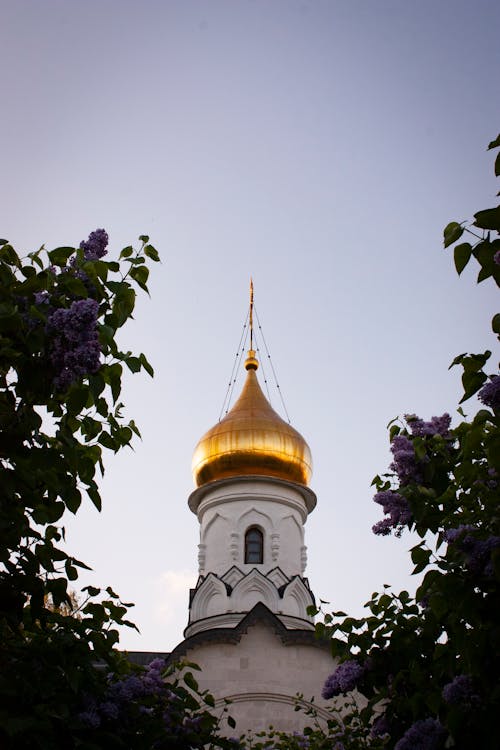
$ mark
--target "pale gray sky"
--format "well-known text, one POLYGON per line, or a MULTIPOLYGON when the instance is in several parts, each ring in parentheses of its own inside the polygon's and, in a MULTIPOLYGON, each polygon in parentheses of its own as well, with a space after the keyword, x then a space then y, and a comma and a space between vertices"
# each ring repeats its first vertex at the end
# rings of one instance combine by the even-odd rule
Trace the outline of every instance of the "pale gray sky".
POLYGON ((451 253, 442 250, 442 227, 493 204, 497 188, 487 144, 499 132, 499 4, 485 0, 343 0, 85 0, 0 0, 2 45, 0 143, 0 233, 21 250, 80 243, 96 227, 106 227, 114 253, 147 232, 164 260, 151 277, 152 300, 141 300, 135 321, 123 335, 123 347, 146 352, 156 369, 155 381, 136 376, 126 381, 123 399, 144 433, 134 452, 108 458, 101 515, 88 502, 75 519, 67 521, 69 549, 95 568, 82 582, 113 586, 125 599, 137 602, 132 614, 142 634, 123 633, 124 648, 167 651, 179 641, 187 616, 189 582, 196 577, 198 526, 186 503, 192 487, 189 463, 196 440, 218 419, 246 311, 249 276, 254 277, 256 304, 293 425, 307 438, 313 453, 318 506, 306 524, 310 583, 316 595, 354 614, 382 583, 413 587, 407 553, 412 539, 374 538, 370 528, 382 515, 372 501, 372 475, 385 470, 390 460, 385 424, 399 413, 416 412, 424 418, 456 409, 460 372, 446 369, 455 354, 496 345, 488 327, 497 299, 492 285, 476 286, 472 271, 456 278, 451 253))

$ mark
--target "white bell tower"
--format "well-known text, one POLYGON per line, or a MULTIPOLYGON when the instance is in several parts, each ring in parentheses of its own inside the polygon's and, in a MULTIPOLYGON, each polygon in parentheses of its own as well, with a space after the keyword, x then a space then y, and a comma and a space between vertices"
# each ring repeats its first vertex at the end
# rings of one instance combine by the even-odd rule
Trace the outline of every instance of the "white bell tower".
MULTIPOLYGON (((253 290, 251 286, 249 319, 250 325, 250 349, 245 363, 246 379, 240 396, 228 414, 203 436, 196 447, 193 458, 193 474, 196 488, 189 497, 189 507, 197 516, 200 528, 198 551, 199 577, 195 588, 190 591, 189 618, 183 641, 168 655, 171 665, 183 659, 197 663, 202 669, 197 675, 201 689, 208 689, 215 697, 215 711, 221 712, 229 700, 231 715, 237 722, 237 732, 258 731, 272 725, 282 731, 301 731, 308 722, 307 714, 296 710, 298 693, 304 708, 313 708, 318 718, 327 721, 330 715, 320 694, 322 685, 334 667, 328 642, 317 638, 307 608, 315 602, 305 574, 307 558, 304 531, 308 515, 316 506, 316 496, 309 486, 312 470, 311 454, 305 439, 274 411, 261 390, 257 376, 258 363, 253 346, 253 290)), ((228 736, 234 735, 234 729, 227 727, 228 736)))
MULTIPOLYGON (((193 473, 197 488, 189 497, 189 506, 200 522, 199 577, 196 588, 191 592, 189 619, 186 637, 206 629, 234 627, 259 601, 280 618, 287 629, 313 629, 312 619, 305 610, 315 601, 304 576, 307 559, 303 528, 308 515, 316 506, 316 495, 307 485, 312 472, 312 462, 309 447, 301 435, 274 411, 262 392, 257 377, 258 363, 254 349, 250 348, 245 364, 247 374, 241 395, 227 415, 201 438, 194 452, 193 473)), ((250 309, 250 346, 253 347, 253 290, 251 286, 250 309)))

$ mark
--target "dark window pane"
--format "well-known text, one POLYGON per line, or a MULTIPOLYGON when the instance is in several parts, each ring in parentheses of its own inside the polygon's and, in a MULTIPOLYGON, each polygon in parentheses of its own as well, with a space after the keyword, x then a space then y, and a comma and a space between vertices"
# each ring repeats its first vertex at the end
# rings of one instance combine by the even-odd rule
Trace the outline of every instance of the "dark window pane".
POLYGON ((263 564, 263 534, 258 528, 251 528, 246 532, 245 539, 245 563, 263 564))

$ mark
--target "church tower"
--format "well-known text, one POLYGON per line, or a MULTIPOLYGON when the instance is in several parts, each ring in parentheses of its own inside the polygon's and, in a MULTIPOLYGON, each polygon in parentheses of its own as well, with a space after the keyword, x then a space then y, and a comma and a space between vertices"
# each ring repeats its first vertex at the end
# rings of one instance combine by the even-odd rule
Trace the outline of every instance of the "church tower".
MULTIPOLYGON (((232 703, 230 712, 237 720, 237 732, 258 731, 271 725, 284 731, 300 730, 306 722, 305 715, 294 710, 296 693, 303 693, 305 706, 312 696, 319 696, 323 684, 333 667, 328 645, 316 640, 313 621, 306 608, 315 602, 305 574, 307 558, 303 526, 316 504, 316 496, 309 486, 312 470, 311 452, 304 438, 275 412, 261 390, 257 375, 259 365, 253 345, 253 290, 251 286, 249 322, 250 326, 250 348, 245 363, 246 379, 240 396, 226 416, 204 434, 195 448, 192 465, 196 488, 188 499, 189 508, 197 515, 200 526, 198 553, 199 576, 196 587, 190 592, 189 619, 184 633, 185 639, 170 655, 171 662, 185 657, 201 666, 200 686, 212 691, 221 707, 228 698, 232 703)), ((322 714, 321 699, 314 705, 322 714)))
POLYGON ((246 380, 241 395, 229 413, 203 436, 196 447, 193 459, 193 473, 197 488, 189 497, 189 507, 197 516, 200 524, 199 565, 199 582, 191 597, 187 636, 212 627, 234 627, 258 602, 262 602, 290 629, 312 629, 312 621, 306 610, 314 601, 304 574, 307 559, 303 525, 316 503, 315 493, 307 486, 312 472, 311 452, 304 438, 274 411, 261 390, 257 377, 258 361, 252 348, 245 362, 246 380))

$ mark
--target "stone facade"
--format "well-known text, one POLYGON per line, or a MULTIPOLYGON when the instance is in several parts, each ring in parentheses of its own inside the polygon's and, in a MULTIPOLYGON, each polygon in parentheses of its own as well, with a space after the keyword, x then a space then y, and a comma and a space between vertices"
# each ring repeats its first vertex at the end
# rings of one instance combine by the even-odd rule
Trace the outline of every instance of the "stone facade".
POLYGON ((300 731, 312 721, 303 711, 295 711, 298 692, 302 695, 301 705, 305 708, 311 706, 310 700, 314 695, 319 722, 326 721, 328 704, 320 698, 322 685, 335 666, 330 653, 329 644, 318 640, 312 630, 289 629, 263 603, 258 603, 235 627, 216 628, 199 632, 183 641, 170 655, 169 662, 186 659, 199 665, 202 669, 196 676, 201 689, 208 689, 216 698, 216 711, 222 711, 226 699, 231 701, 227 712, 236 720, 236 729, 221 727, 229 736, 251 731, 256 732, 271 726, 282 731, 300 731))

